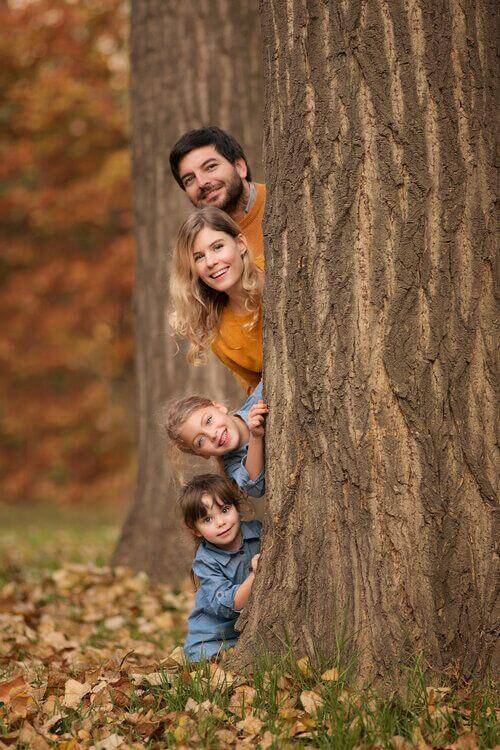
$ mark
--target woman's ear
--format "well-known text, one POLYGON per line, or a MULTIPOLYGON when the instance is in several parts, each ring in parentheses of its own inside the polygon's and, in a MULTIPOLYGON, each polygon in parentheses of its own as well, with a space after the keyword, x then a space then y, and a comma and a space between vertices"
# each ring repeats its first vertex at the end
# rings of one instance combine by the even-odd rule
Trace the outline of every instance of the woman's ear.
POLYGON ((212 403, 215 408, 225 414, 229 413, 228 412, 228 407, 218 402, 212 402, 212 403))
POLYGON ((240 253, 242 257, 243 257, 248 250, 248 244, 246 238, 243 234, 239 234, 241 235, 238 235, 237 240, 239 242, 240 248, 240 253))

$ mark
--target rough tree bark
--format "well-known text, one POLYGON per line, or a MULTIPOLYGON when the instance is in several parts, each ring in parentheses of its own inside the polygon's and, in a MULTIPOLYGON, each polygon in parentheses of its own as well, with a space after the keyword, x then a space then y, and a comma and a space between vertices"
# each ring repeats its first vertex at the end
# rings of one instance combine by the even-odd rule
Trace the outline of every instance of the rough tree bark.
POLYGON ((493 648, 496 558, 494 550, 495 473, 494 286, 494 3, 487 0, 379 0, 328 2, 321 0, 262 0, 266 171, 269 197, 266 221, 265 388, 271 408, 266 441, 270 521, 251 604, 236 653, 238 663, 249 661, 255 648, 282 649, 285 631, 297 654, 334 651, 336 634, 346 632, 362 678, 387 679, 406 656, 422 650, 436 669, 455 663, 466 674, 486 666, 493 648))
POLYGON ((181 531, 176 509, 175 473, 167 461, 165 447, 159 439, 155 423, 155 412, 161 400, 177 394, 206 393, 222 400, 240 391, 222 366, 216 361, 205 367, 188 367, 182 353, 175 357, 176 347, 166 332, 165 313, 168 302, 168 249, 182 219, 191 207, 171 176, 168 161, 170 149, 180 135, 187 130, 208 123, 217 124, 235 135, 244 145, 250 162, 258 176, 261 135, 260 33, 252 0, 234 3, 229 0, 185 0, 181 2, 161 0, 136 0, 132 2, 131 39, 134 210, 137 254, 135 301, 137 354, 139 466, 135 501, 125 523, 113 561, 147 572, 157 578, 174 582, 187 573, 192 552, 181 531))

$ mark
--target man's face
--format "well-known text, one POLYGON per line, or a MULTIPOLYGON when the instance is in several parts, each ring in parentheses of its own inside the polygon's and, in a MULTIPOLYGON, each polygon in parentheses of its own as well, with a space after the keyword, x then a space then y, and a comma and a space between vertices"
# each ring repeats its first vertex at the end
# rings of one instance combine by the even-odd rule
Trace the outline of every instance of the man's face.
POLYGON ((187 195, 194 206, 198 208, 205 206, 214 206, 230 213, 237 207, 243 193, 244 186, 243 181, 247 175, 247 168, 244 159, 237 159, 234 165, 218 153, 213 145, 208 145, 193 150, 181 159, 179 166, 179 174, 187 195))

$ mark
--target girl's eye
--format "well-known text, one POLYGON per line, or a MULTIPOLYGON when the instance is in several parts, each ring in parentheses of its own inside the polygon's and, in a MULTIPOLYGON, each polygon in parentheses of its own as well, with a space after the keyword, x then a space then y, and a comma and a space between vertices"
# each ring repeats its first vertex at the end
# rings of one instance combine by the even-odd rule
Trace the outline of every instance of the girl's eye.
POLYGON ((197 447, 200 448, 202 447, 204 441, 204 437, 202 436, 201 435, 197 442, 197 447))
POLYGON ((211 417, 213 416, 208 416, 206 422, 207 425, 211 423, 213 418, 211 417))

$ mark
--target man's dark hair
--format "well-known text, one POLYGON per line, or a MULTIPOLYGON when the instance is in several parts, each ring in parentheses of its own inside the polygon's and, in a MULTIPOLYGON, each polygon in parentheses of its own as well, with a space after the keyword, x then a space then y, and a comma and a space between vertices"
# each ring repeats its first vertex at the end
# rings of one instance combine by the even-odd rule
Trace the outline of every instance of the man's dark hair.
POLYGON ((251 182, 251 171, 245 154, 241 146, 235 138, 223 130, 215 126, 207 126, 189 131, 182 136, 173 147, 170 154, 170 163, 172 174, 182 189, 186 190, 180 177, 179 168, 179 164, 183 157, 195 149, 209 145, 213 145, 218 153, 234 165, 236 160, 240 158, 244 160, 247 167, 247 180, 251 182))

